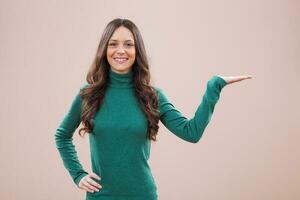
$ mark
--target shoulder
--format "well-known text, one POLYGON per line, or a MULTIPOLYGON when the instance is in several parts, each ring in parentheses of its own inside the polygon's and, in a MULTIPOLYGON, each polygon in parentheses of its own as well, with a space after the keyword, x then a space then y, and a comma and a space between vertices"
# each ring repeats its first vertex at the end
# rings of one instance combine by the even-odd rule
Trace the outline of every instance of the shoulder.
POLYGON ((158 92, 162 89, 156 86, 153 86, 154 90, 157 92, 158 92))
POLYGON ((161 101, 168 100, 168 99, 163 89, 159 87, 155 86, 152 87, 154 88, 157 95, 159 101, 161 101))
POLYGON ((91 85, 89 83, 85 83, 81 85, 80 90, 84 89, 89 87, 91 85))
POLYGON ((153 87, 157 95, 160 96, 163 92, 163 91, 160 87, 154 86, 153 87))
POLYGON ((83 89, 87 88, 91 85, 87 83, 83 83, 80 87, 78 91, 77 90, 77 95, 76 95, 79 100, 80 98, 80 102, 82 99, 82 93, 83 89))

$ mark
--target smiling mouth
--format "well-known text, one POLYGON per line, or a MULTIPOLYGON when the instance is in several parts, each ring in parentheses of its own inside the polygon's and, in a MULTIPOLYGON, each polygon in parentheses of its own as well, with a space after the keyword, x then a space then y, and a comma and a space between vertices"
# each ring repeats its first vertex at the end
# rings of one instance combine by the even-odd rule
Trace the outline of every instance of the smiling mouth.
POLYGON ((128 59, 129 58, 121 57, 116 57, 112 59, 115 61, 117 62, 115 63, 121 64, 127 61, 128 59))
POLYGON ((128 58, 122 57, 117 57, 113 58, 114 60, 119 61, 124 61, 128 60, 128 58))

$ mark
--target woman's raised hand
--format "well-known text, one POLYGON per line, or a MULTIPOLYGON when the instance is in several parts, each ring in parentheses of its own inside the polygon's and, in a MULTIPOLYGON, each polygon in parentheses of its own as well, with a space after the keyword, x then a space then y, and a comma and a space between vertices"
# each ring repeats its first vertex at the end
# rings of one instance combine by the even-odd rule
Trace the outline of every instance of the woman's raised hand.
POLYGON ((103 187, 91 178, 94 178, 100 180, 101 178, 96 174, 92 172, 82 178, 79 183, 78 186, 79 188, 92 193, 96 191, 98 192, 98 191, 103 187))
POLYGON ((241 81, 246 79, 250 79, 253 77, 251 76, 245 76, 247 75, 241 76, 224 76, 226 77, 218 75, 220 77, 226 81, 227 83, 227 85, 232 83, 241 81))

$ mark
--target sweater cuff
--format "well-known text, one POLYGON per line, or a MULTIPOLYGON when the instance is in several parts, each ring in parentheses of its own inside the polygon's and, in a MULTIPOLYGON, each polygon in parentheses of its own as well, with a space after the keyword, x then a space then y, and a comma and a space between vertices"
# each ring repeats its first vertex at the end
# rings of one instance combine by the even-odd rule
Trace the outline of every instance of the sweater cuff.
POLYGON ((227 85, 227 82, 222 78, 220 76, 214 75, 212 79, 214 80, 214 83, 215 81, 218 86, 220 90, 227 85))
POLYGON ((89 174, 86 172, 82 172, 82 174, 77 177, 73 180, 76 185, 79 186, 79 183, 82 178, 87 175, 89 174))

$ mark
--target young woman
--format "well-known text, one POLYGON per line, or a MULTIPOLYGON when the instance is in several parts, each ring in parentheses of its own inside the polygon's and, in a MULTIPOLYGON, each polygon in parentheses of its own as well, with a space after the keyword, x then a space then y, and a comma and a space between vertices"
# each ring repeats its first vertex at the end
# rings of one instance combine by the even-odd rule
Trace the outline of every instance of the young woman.
POLYGON ((183 140, 193 143, 198 142, 210 120, 221 91, 224 86, 239 81, 250 78, 250 76, 224 77, 215 75, 207 83, 207 87, 201 103, 197 109, 193 118, 189 120, 178 111, 168 99, 162 89, 150 85, 149 65, 142 37, 136 25, 130 20, 117 18, 108 23, 101 38, 95 58, 86 77, 87 83, 82 86, 77 93, 67 113, 61 122, 55 133, 55 142, 65 167, 78 187, 86 191, 86 199, 101 200, 154 200, 158 198, 156 184, 147 161, 150 155, 151 140, 156 141, 159 120, 165 125, 167 129, 183 140), (91 163, 93 172, 89 173, 84 170, 78 158, 72 139, 74 133, 81 122, 83 126, 79 131, 79 136, 89 132, 91 163))

